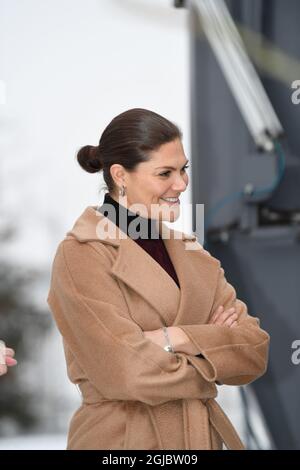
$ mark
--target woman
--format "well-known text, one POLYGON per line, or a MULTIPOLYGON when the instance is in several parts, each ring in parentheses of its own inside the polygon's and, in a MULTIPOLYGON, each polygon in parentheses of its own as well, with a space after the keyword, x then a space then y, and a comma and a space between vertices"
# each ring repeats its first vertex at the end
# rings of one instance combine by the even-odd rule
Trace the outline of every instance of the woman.
POLYGON ((14 360, 15 351, 11 348, 7 348, 5 345, 4 341, 0 340, 0 376, 6 374, 7 372, 7 367, 14 366, 18 363, 17 362, 15 358, 14 360))
POLYGON ((82 168, 91 173, 102 171, 108 189, 102 206, 88 206, 58 246, 53 265, 48 301, 63 339, 69 379, 81 388, 82 404, 73 416, 69 428, 67 449, 222 449, 223 442, 229 449, 242 449, 243 445, 228 419, 214 399, 217 395, 216 384, 244 385, 260 377, 266 369, 270 335, 260 328, 258 319, 249 315, 245 304, 236 298, 235 290, 226 280, 220 262, 203 250, 195 237, 168 228, 164 221, 172 222, 178 218, 180 207, 179 197, 187 188, 186 158, 181 141, 182 135, 177 126, 156 113, 143 109, 132 109, 115 117, 103 132, 98 146, 85 146, 78 151, 77 159, 82 168))

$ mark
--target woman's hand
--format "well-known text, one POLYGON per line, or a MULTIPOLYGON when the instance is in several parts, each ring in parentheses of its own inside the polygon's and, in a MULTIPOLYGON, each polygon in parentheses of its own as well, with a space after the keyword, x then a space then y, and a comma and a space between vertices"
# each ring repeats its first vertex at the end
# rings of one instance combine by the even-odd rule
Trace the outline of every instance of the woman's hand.
POLYGON ((223 306, 219 306, 208 323, 210 324, 214 324, 231 327, 236 327, 238 323, 237 322, 238 315, 235 312, 235 308, 231 308, 224 311, 224 307, 223 306))
MULTIPOLYGON (((13 366, 17 364, 17 362, 14 358, 15 352, 12 348, 6 348, 5 345, 0 348, 0 376, 6 374, 7 372, 7 367, 9 367, 13 366)), ((2 345, 4 344, 2 341, 2 345)))
MULTIPOLYGON (((230 328, 238 326, 237 320, 239 316, 235 312, 235 308, 231 308, 224 311, 224 306, 219 306, 214 313, 208 324, 212 324, 230 327, 230 328)), ((194 344, 190 340, 186 334, 182 329, 183 336, 181 336, 181 341, 174 349, 178 352, 183 352, 187 354, 194 355, 198 355, 201 353, 194 344)))
MULTIPOLYGON (((183 352, 187 354, 195 355, 199 354, 199 352, 195 345, 192 343, 184 331, 179 327, 173 326, 168 327, 168 332, 169 338, 175 352, 183 352)), ((224 311, 224 306, 219 306, 208 323, 230 327, 236 327, 238 323, 237 322, 238 315, 235 313, 235 309, 231 308, 224 311)), ((151 331, 143 331, 144 336, 159 346, 163 348, 167 345, 166 340, 162 328, 151 331)))

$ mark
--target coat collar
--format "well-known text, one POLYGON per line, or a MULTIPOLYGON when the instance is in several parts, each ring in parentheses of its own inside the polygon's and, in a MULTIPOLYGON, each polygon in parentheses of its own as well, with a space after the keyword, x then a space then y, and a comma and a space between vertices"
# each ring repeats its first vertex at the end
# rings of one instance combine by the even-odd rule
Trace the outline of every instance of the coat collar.
MULTIPOLYGON (((80 242, 98 241, 116 246, 120 246, 120 241, 127 237, 118 227, 100 212, 96 209, 100 206, 88 206, 76 221, 72 229, 67 234, 67 236, 73 236, 80 242)), ((161 222, 159 230, 164 238, 173 238, 185 241, 196 241, 197 237, 194 235, 189 235, 179 231, 170 228, 163 222, 161 222)))
POLYGON ((145 299, 155 312, 146 316, 143 309, 136 309, 132 314, 133 319, 140 325, 143 330, 159 328, 163 324, 169 326, 179 324, 192 324, 201 322, 201 315, 203 315, 203 323, 209 313, 212 303, 218 274, 215 258, 208 256, 197 241, 197 237, 170 228, 162 221, 159 230, 162 235, 164 243, 175 269, 180 285, 180 289, 166 271, 140 246, 117 227, 112 221, 97 210, 97 206, 88 206, 77 220, 72 229, 66 234, 67 238, 74 238, 82 243, 91 242, 96 250, 103 253, 101 246, 102 243, 116 247, 118 252, 112 267, 112 273, 130 288, 134 294, 145 299))

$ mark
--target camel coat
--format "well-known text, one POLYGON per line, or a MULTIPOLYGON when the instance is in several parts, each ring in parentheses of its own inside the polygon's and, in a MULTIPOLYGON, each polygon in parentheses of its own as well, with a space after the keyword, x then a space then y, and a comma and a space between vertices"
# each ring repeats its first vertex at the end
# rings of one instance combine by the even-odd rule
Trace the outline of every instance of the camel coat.
POLYGON ((243 445, 229 420, 215 400, 217 393, 216 384, 242 385, 250 383, 263 375, 266 370, 268 356, 269 336, 259 325, 259 319, 248 314, 246 304, 237 299, 235 290, 226 280, 220 262, 203 249, 196 237, 168 228, 162 221, 160 229, 168 252, 177 274, 181 289, 161 266, 143 249, 93 206, 88 206, 76 222, 73 228, 59 244, 53 262, 50 288, 47 300, 59 330, 62 335, 69 379, 80 387, 83 402, 71 419, 68 436, 67 449, 182 449, 222 449, 222 442, 229 449, 244 449, 243 445), (168 352, 143 335, 143 331, 157 329, 163 326, 176 325, 183 329, 203 357, 168 352), (238 314, 238 326, 232 328, 207 323, 210 317, 220 304, 226 309, 235 306, 238 314))

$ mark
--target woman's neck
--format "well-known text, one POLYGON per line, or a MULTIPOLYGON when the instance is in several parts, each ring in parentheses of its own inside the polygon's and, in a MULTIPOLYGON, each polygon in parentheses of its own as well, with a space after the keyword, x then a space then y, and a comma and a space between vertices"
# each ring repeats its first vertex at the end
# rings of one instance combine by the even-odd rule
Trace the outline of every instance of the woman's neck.
POLYGON ((125 233, 135 239, 137 238, 150 239, 157 239, 161 238, 160 230, 161 224, 157 219, 146 218, 129 210, 128 208, 118 201, 107 192, 105 195, 103 206, 100 207, 99 211, 109 218, 125 233))

